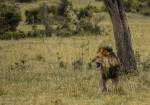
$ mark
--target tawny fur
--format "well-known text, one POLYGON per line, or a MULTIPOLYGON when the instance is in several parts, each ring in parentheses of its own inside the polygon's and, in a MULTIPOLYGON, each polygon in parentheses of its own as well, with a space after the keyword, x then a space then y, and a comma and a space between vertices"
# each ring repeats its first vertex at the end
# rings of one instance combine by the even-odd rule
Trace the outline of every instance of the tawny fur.
POLYGON ((95 58, 94 57, 93 61, 98 60, 98 61, 101 65, 102 70, 106 70, 105 73, 108 69, 109 71, 109 68, 113 67, 117 67, 118 66, 119 67, 120 66, 120 62, 118 58, 112 50, 111 48, 107 47, 99 47, 101 48, 97 48, 99 49, 97 50, 95 58))
POLYGON ((102 92, 107 90, 106 83, 108 79, 111 79, 113 84, 115 85, 115 88, 117 86, 119 73, 120 66, 120 62, 118 58, 110 47, 102 47, 98 48, 98 49, 96 53, 96 55, 92 61, 93 62, 95 62, 100 71, 100 85, 102 92))

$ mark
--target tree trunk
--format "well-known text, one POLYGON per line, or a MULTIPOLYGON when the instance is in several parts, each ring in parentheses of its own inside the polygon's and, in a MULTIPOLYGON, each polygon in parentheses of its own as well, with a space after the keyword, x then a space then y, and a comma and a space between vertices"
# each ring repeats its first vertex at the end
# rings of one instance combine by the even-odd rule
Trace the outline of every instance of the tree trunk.
POLYGON ((131 40, 131 36, 128 24, 127 18, 125 14, 125 10, 123 6, 122 0, 103 0, 106 7, 108 11, 112 21, 114 33, 115 40, 116 42, 117 54, 123 66, 123 70, 126 72, 128 72, 132 70, 136 69, 136 62, 133 49, 132 46, 131 40))

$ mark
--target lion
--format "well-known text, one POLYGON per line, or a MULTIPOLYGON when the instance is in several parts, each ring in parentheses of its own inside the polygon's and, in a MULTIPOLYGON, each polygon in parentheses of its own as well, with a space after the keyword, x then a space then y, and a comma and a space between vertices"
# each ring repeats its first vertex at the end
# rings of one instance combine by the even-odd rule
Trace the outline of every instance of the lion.
POLYGON ((107 90, 106 85, 107 80, 111 79, 112 82, 115 87, 117 86, 118 80, 119 70, 121 66, 120 60, 119 59, 115 54, 113 51, 113 49, 109 47, 99 47, 94 58, 93 58, 92 62, 95 62, 96 63, 96 67, 100 70, 100 85, 102 92, 107 90))

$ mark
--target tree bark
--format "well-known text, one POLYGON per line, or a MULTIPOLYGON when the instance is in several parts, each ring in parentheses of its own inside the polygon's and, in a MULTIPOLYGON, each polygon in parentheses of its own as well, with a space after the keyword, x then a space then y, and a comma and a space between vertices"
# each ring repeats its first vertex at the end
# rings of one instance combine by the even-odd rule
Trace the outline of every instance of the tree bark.
POLYGON ((127 18, 125 14, 125 10, 123 5, 122 0, 103 0, 106 7, 108 11, 111 18, 112 23, 113 25, 114 35, 116 43, 117 54, 123 66, 123 70, 126 72, 130 72, 132 70, 136 69, 136 62, 133 49, 132 46, 131 40, 131 36, 128 24, 127 18))

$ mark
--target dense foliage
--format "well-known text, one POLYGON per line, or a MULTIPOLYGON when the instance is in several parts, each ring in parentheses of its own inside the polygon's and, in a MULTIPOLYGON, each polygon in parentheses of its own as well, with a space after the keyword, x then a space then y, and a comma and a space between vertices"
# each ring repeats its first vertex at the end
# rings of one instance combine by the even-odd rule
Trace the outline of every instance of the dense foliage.
POLYGON ((17 26, 21 20, 21 14, 17 6, 13 5, 14 4, 4 3, 0 3, 0 34, 3 34, 8 31, 15 31, 17 26))
POLYGON ((25 3, 36 1, 37 0, 15 0, 16 2, 25 3))
POLYGON ((47 8, 47 10, 43 11, 44 5, 41 5, 40 7, 30 10, 26 10, 25 14, 26 16, 26 22, 29 24, 39 24, 43 23, 43 17, 46 12, 48 17, 47 23, 48 21, 50 26, 51 32, 57 36, 67 36, 85 34, 89 33, 100 34, 101 30, 98 24, 100 21, 101 20, 93 19, 94 14, 100 11, 95 7, 90 5, 90 4, 85 7, 86 8, 76 9, 74 8, 72 2, 71 2, 68 0, 61 0, 61 1, 58 5, 55 6, 51 6, 45 5, 47 8))
MULTIPOLYGON (((78 8, 74 8, 74 6, 70 0, 60 0, 57 5, 54 5, 40 4, 39 7, 27 9, 25 11, 25 22, 29 25, 33 25, 32 30, 28 31, 26 34, 22 32, 18 31, 16 31, 16 29, 19 24, 21 20, 21 14, 19 10, 20 10, 15 4, 14 2, 20 2, 16 4, 23 5, 19 3, 29 3, 37 0, 1 0, 0 7, 0 29, 1 39, 9 39, 13 38, 16 39, 21 38, 14 34, 19 34, 22 38, 27 37, 40 37, 44 35, 49 32, 50 34, 46 36, 50 36, 52 35, 57 36, 66 36, 90 34, 99 35, 102 31, 99 25, 98 25, 101 20, 101 11, 106 11, 106 9, 104 5, 99 8, 90 4, 90 2, 86 7, 78 8), (42 29, 42 30, 37 29, 37 25, 43 25, 45 29, 46 30, 42 29)), ((148 16, 150 16, 150 0, 123 0, 124 5, 127 12, 138 13, 148 16)), ((99 0, 97 1, 101 1, 103 0, 99 0)))
POLYGON ((127 12, 131 12, 140 13, 144 15, 150 16, 150 0, 123 0, 125 7, 125 8, 127 12))
MULTIPOLYGON (((122 0, 125 8, 126 12, 138 13, 148 16, 150 16, 150 0, 122 0)), ((105 11, 106 11, 106 7, 104 6, 102 6, 102 10, 105 11)), ((104 1, 102 0, 95 0, 98 1, 104 1)))

